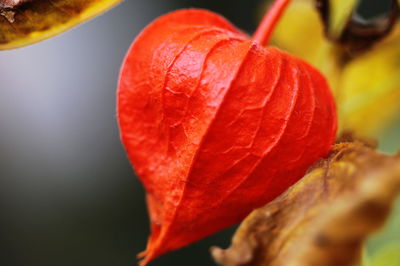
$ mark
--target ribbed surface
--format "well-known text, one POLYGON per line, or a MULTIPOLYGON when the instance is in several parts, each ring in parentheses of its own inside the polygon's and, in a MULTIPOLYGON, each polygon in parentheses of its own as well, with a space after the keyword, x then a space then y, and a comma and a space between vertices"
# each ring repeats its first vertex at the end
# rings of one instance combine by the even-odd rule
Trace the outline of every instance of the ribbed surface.
POLYGON ((118 115, 122 139, 132 163, 147 190, 152 229, 144 264, 156 256, 190 243, 240 221, 252 210, 270 201, 303 176, 309 166, 328 152, 334 140, 336 131, 336 117, 334 103, 325 79, 314 69, 304 62, 273 48, 264 48, 250 40, 223 18, 205 10, 181 10, 163 16, 148 26, 134 42, 123 65, 118 94, 118 115))

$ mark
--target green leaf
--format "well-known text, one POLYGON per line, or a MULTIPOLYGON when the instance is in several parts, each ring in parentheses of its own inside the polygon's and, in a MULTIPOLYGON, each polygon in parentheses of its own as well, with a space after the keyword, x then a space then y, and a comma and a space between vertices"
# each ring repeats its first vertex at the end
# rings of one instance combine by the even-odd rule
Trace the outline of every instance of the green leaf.
POLYGON ((387 244, 378 250, 374 256, 372 257, 370 266, 399 266, 400 264, 400 243, 394 242, 396 243, 391 243, 387 244))

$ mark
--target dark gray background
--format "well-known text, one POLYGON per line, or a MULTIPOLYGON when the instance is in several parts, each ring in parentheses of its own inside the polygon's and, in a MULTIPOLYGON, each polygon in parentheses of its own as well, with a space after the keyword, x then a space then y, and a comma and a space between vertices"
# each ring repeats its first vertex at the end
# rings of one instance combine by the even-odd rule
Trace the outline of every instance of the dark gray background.
MULTIPOLYGON (((257 1, 204 1, 128 0, 106 14, 52 39, 24 48, 0 53, 0 266, 119 266, 136 264, 135 255, 144 249, 149 231, 142 186, 135 177, 120 143, 115 113, 115 95, 118 72, 123 56, 134 38, 143 27, 156 17, 171 10, 186 7, 203 7, 222 12, 241 27, 252 30, 255 19, 257 1)), ((212 265, 207 249, 213 244, 228 244, 229 235, 223 233, 155 261, 153 265, 212 265)))

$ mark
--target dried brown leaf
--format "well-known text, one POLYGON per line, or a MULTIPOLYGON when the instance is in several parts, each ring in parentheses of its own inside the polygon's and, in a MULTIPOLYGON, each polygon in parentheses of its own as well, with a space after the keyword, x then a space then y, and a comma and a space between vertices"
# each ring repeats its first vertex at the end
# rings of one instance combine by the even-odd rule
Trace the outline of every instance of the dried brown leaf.
POLYGON ((242 224, 234 235, 231 247, 226 250, 215 247, 210 250, 216 262, 222 265, 236 266, 253 265, 287 266, 324 265, 353 265, 359 262, 362 246, 366 237, 380 228, 389 214, 393 201, 400 191, 400 155, 390 156, 378 153, 373 147, 359 141, 337 143, 328 159, 322 160, 310 170, 307 175, 278 198, 272 202, 250 214, 242 224))
POLYGON ((0 8, 14 8, 20 5, 25 2, 32 1, 30 0, 0 0, 0 8))
POLYGON ((0 0, 0 50, 16 48, 34 43, 46 39, 62 32, 103 12, 122 1, 122 0, 26 0, 0 0))

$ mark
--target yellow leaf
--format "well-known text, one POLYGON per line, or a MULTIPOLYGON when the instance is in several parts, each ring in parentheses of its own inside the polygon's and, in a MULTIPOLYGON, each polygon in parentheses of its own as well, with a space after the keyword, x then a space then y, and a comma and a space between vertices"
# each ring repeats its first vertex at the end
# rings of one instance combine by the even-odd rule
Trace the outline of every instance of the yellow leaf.
POLYGON ((357 129, 361 134, 378 135, 381 126, 390 124, 400 113, 400 27, 397 27, 390 40, 377 45, 369 52, 352 61, 344 68, 339 89, 341 90, 340 109, 344 118, 343 129, 357 129))
POLYGON ((32 44, 51 37, 67 30, 74 26, 87 20, 105 11, 120 2, 122 0, 33 0, 26 3, 22 3, 14 8, 0 9, 0 50, 16 48, 27 45, 32 44))
POLYGON ((299 0, 297 1, 292 1, 291 3, 284 13, 274 32, 273 41, 281 48, 293 53, 309 62, 316 62, 319 53, 322 49, 322 46, 328 44, 323 35, 323 28, 317 12, 313 12, 310 1, 306 0, 299 0))
POLYGON ((362 253, 362 247, 366 237, 381 227, 388 216, 396 196, 400 194, 400 155, 394 156, 389 156, 378 153, 371 147, 359 141, 352 141, 337 144, 328 158, 316 164, 305 177, 272 202, 263 207, 252 212, 240 226, 233 237, 232 244, 227 250, 213 247, 211 251, 215 260, 222 265, 237 266, 241 265, 298 266, 314 265, 341 266, 354 265, 360 261, 362 253))
MULTIPOLYGON (((336 48, 324 36, 324 31, 323 26, 311 0, 300 0, 296 1, 292 1, 278 24, 273 36, 273 42, 282 49, 303 59, 318 68, 327 78, 332 88, 336 88, 339 80, 340 72, 338 60, 335 56, 336 48)), ((337 90, 333 90, 333 94, 337 94, 337 90)))
MULTIPOLYGON (((350 130, 373 137, 377 137, 389 127, 396 117, 400 115, 400 60, 400 23, 397 24, 391 34, 381 41, 377 43, 369 50, 353 58, 344 57, 345 51, 341 45, 328 41, 323 34, 323 27, 312 0, 300 0, 292 2, 279 24, 272 38, 279 47, 304 59, 316 67, 327 77, 336 99, 338 109, 340 130, 350 130)), ((331 0, 335 27, 341 30, 343 23, 350 13, 355 1, 331 0)))
POLYGON ((353 10, 354 10, 356 5, 359 1, 357 0, 328 0, 330 1, 324 0, 329 3, 329 27, 330 35, 335 38, 339 38, 351 15, 353 10))

